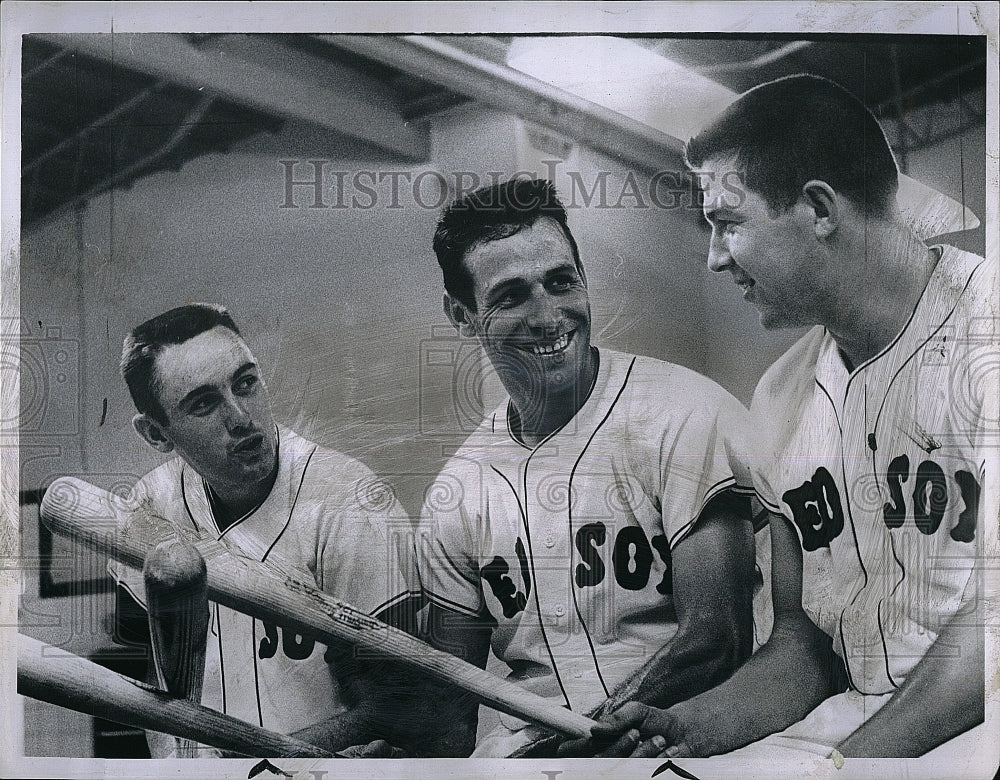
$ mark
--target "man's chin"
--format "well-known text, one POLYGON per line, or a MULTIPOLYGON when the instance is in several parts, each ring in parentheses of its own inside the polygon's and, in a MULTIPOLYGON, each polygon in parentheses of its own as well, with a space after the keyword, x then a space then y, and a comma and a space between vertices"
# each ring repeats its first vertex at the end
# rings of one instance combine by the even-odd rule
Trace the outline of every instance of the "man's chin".
POLYGON ((758 307, 759 320, 760 326, 766 330, 778 330, 797 327, 796 323, 789 322, 787 318, 781 313, 771 309, 758 307))
POLYGON ((800 328, 810 327, 816 324, 815 320, 811 320, 807 318, 791 316, 773 312, 769 312, 765 310, 760 312, 759 317, 759 321, 762 328, 768 331, 786 330, 800 328))
POLYGON ((530 398, 532 405, 545 406, 548 402, 558 399, 560 403, 574 403, 578 406, 589 391, 590 385, 586 382, 579 372, 568 367, 563 371, 551 371, 536 379, 530 386, 522 385, 518 394, 522 397, 530 398))
POLYGON ((491 349, 487 347, 486 353, 497 376, 508 394, 532 406, 544 403, 544 397, 553 394, 563 395, 575 382, 575 378, 584 372, 578 345, 575 338, 562 353, 554 354, 538 354, 514 344, 496 345, 491 349))
POLYGON ((242 462, 243 480, 250 483, 264 482, 272 478, 276 472, 277 466, 274 449, 270 449, 256 453, 242 462))

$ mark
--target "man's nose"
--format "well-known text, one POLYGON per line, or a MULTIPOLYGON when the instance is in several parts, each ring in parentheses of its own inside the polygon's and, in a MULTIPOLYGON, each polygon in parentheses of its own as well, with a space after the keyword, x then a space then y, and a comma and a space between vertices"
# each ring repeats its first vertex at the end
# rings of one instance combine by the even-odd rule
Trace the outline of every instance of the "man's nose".
POLYGON ((532 295, 526 319, 526 323, 535 335, 548 336, 554 334, 562 320, 563 316, 559 301, 546 291, 542 290, 532 295))
POLYGON ((710 241, 707 265, 709 269, 715 272, 721 272, 727 270, 732 264, 732 259, 724 240, 713 230, 710 241))
POLYGON ((239 430, 250 425, 252 419, 244 401, 236 396, 230 396, 226 401, 226 422, 230 430, 239 430))

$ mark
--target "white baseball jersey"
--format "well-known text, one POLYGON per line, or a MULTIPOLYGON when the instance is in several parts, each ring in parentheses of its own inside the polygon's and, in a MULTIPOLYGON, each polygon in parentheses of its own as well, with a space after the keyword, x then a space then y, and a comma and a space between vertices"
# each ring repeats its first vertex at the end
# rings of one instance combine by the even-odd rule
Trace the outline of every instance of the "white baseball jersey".
POLYGON ((792 521, 803 549, 803 607, 812 620, 833 638, 836 651, 844 659, 851 687, 865 694, 889 694, 900 686, 952 615, 976 595, 975 569, 982 536, 978 515, 990 424, 996 447, 996 421, 983 414, 983 403, 997 388, 994 306, 996 271, 981 258, 946 246, 922 296, 902 332, 878 354, 849 373, 830 334, 822 326, 811 330, 771 367, 758 384, 750 415, 771 438, 769 449, 754 464, 754 483, 762 504, 792 521))
POLYGON ((749 483, 749 471, 741 473, 740 449, 747 411, 717 384, 685 368, 648 358, 601 350, 598 376, 590 396, 574 418, 535 447, 527 447, 511 436, 509 400, 489 416, 452 458, 428 494, 419 535, 421 581, 428 599, 441 607, 470 615, 485 615, 497 622, 491 638, 494 653, 512 669, 510 677, 535 693, 556 698, 575 711, 589 711, 675 635, 677 626, 672 597, 671 550, 688 534, 707 502, 722 491, 749 483))
MULTIPOLYGON (((278 476, 265 502, 220 533, 213 517, 204 480, 179 457, 148 473, 137 485, 137 499, 147 502, 152 515, 195 530, 202 537, 219 540, 233 555, 264 562, 374 615, 405 600, 418 591, 413 576, 407 574, 410 522, 389 488, 363 464, 342 454, 326 450, 279 426, 278 476)), ((286 629, 212 603, 202 704, 279 733, 289 733, 343 712, 337 681, 325 657, 326 647, 286 629)), ((142 572, 118 564, 108 570, 145 607, 142 572)))

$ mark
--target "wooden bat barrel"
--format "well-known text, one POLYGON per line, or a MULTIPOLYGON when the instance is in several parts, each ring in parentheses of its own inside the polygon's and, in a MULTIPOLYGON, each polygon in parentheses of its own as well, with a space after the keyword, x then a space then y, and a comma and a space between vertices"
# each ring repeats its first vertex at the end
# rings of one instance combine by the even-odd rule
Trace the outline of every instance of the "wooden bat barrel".
POLYGON ((43 498, 39 514, 49 529, 112 556, 140 570, 146 553, 159 543, 172 538, 187 538, 199 551, 207 564, 209 598, 227 607, 283 626, 326 643, 348 642, 366 653, 399 661, 419 669, 440 680, 470 692, 489 707, 572 737, 588 737, 595 721, 436 648, 382 622, 360 610, 264 564, 233 555, 216 540, 197 538, 189 528, 175 526, 163 518, 149 517, 148 511, 133 498, 114 495, 85 481, 68 477, 54 481, 43 498), (121 532, 109 532, 109 521, 115 521, 121 532))
POLYGON ((227 750, 256 757, 332 757, 329 752, 294 738, 266 730, 182 698, 178 698, 131 680, 85 659, 19 633, 17 649, 18 692, 30 697, 123 724, 167 733, 227 750))

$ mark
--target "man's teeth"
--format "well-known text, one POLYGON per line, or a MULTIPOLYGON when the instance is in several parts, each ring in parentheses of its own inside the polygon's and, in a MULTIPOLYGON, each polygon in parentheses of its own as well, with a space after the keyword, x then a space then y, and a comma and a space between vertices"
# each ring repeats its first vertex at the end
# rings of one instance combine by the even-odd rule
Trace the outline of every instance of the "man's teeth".
POLYGON ((554 354, 562 351, 568 346, 570 334, 563 334, 556 339, 553 343, 545 345, 535 344, 531 345, 531 350, 535 355, 550 354, 554 354))

